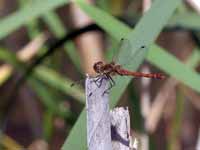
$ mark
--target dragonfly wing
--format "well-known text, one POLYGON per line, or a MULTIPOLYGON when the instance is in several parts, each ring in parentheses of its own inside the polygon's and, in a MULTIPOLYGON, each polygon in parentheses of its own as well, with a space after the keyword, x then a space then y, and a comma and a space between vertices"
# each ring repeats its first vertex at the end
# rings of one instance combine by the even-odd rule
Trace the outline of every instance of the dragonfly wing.
POLYGON ((118 44, 117 50, 116 51, 114 55, 113 53, 112 62, 118 62, 119 53, 120 51, 123 47, 122 48, 124 41, 127 39, 122 38, 118 44))
POLYGON ((142 45, 137 48, 133 48, 131 45, 130 41, 127 39, 123 39, 122 41, 121 39, 119 51, 121 57, 118 57, 116 62, 123 66, 124 67, 125 65, 128 69, 129 64, 135 64, 135 66, 139 66, 140 62, 141 63, 140 61, 143 56, 146 51, 147 53, 147 47, 143 45, 142 45), (130 52, 127 52, 128 51, 130 52))

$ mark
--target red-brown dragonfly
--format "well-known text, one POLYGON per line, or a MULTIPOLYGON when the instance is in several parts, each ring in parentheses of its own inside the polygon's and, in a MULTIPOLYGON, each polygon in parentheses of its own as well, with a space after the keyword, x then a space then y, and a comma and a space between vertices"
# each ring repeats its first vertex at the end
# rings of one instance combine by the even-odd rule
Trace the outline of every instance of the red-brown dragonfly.
MULTIPOLYGON (((103 79, 108 79, 110 82, 110 87, 103 93, 107 93, 115 84, 114 79, 113 81, 112 76, 116 75, 125 76, 139 77, 143 77, 157 79, 163 79, 166 77, 163 74, 159 73, 146 73, 130 71, 121 67, 122 66, 117 64, 113 61, 109 63, 105 63, 101 61, 97 61, 99 62, 94 63, 93 68, 94 70, 97 74, 97 79, 93 81, 96 83, 97 81, 100 83, 96 85, 99 87, 100 87, 103 79), (99 78, 103 76, 105 77, 101 78, 99 78)), ((145 46, 141 46, 142 49, 146 47, 145 46)))

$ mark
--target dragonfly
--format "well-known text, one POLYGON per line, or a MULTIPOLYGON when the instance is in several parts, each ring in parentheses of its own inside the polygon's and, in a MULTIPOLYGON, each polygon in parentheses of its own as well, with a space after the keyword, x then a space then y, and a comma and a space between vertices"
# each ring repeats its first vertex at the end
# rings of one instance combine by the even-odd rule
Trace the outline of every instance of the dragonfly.
MULTIPOLYGON (((109 93, 110 89, 114 86, 115 86, 115 82, 112 77, 117 75, 122 76, 140 77, 150 78, 155 79, 161 79, 159 80, 165 79, 165 75, 164 75, 160 73, 145 73, 133 71, 131 71, 127 69, 125 69, 120 65, 116 63, 114 62, 116 61, 111 61, 110 63, 106 63, 102 61, 97 61, 99 62, 95 62, 93 66, 94 71, 97 73, 96 79, 94 81, 98 87, 101 87, 102 81, 102 80, 106 79, 110 81, 110 86, 105 90, 103 94, 108 93, 109 93), (99 84, 96 83, 98 82, 99 84)), ((141 46, 140 49, 144 49, 145 47, 146 46, 141 46)), ((121 41, 124 41, 124 39, 121 39, 121 41)))

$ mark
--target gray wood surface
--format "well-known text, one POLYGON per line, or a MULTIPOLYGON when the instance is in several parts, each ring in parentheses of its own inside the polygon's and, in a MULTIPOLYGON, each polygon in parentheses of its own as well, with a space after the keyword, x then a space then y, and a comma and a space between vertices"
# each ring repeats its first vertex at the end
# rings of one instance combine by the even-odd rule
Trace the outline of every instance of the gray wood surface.
POLYGON ((111 127, 112 141, 112 150, 128 150, 133 149, 131 145, 132 145, 132 139, 130 133, 130 118, 128 108, 119 107, 114 109, 110 112, 111 123, 111 127))
POLYGON ((110 123, 109 106, 109 101, 108 94, 103 92, 108 88, 108 81, 104 79, 102 79, 102 81, 96 83, 92 80, 96 79, 88 77, 86 80, 86 99, 87 119, 87 139, 88 149, 91 150, 112 150, 111 139, 111 132, 110 127, 111 127, 110 123), (100 88, 95 84, 101 84, 100 88))
POLYGON ((106 79, 99 78, 100 79, 97 81, 93 81, 98 79, 98 78, 93 78, 87 77, 85 84, 86 90, 86 99, 87 121, 87 139, 88 149, 91 150, 131 150, 135 149, 132 140, 130 133, 130 118, 128 108, 120 107, 115 109, 111 111, 109 111, 109 97, 108 93, 105 93, 109 86, 109 81, 106 79))

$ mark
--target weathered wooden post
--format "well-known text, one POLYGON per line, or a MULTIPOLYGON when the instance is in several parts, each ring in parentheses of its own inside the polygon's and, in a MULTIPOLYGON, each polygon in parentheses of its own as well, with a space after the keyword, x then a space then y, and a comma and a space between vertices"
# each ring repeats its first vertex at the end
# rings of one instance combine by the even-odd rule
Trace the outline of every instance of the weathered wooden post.
POLYGON ((112 149, 111 138, 111 132, 110 128, 111 124, 110 125, 109 105, 109 101, 108 94, 103 94, 106 88, 107 89, 108 88, 108 84, 107 80, 101 78, 99 82, 94 82, 95 78, 90 78, 89 76, 86 80, 86 99, 87 119, 87 139, 88 149, 91 150, 110 150, 112 149), (101 84, 100 88, 95 84, 101 84))
POLYGON ((124 107, 116 108, 110 112, 109 107, 109 95, 104 92, 108 89, 109 83, 109 81, 103 77, 98 78, 98 82, 97 80, 96 82, 97 78, 93 78, 87 77, 85 85, 86 87, 86 98, 87 120, 87 139, 88 149, 91 150, 130 150, 134 149, 134 147, 130 134, 130 120, 128 108, 122 108, 124 107))

